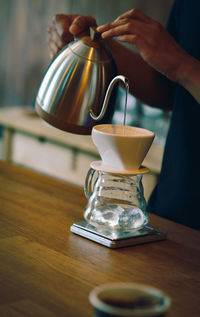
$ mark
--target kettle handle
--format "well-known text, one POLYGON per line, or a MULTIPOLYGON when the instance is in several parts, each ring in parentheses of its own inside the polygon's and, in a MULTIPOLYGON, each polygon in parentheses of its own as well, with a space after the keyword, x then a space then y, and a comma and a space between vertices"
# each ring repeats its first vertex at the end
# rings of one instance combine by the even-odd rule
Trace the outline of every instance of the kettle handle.
POLYGON ((89 199, 89 197, 92 191, 92 182, 94 175, 96 171, 95 169, 91 168, 90 168, 87 174, 85 181, 84 192, 87 199, 89 199))
POLYGON ((117 75, 119 76, 114 77, 110 83, 106 92, 106 93, 103 105, 101 111, 99 115, 95 115, 92 109, 90 109, 90 115, 94 121, 100 121, 103 117, 104 116, 107 109, 110 96, 113 88, 117 82, 122 81, 127 89, 128 87, 128 80, 125 76, 121 75, 117 75))

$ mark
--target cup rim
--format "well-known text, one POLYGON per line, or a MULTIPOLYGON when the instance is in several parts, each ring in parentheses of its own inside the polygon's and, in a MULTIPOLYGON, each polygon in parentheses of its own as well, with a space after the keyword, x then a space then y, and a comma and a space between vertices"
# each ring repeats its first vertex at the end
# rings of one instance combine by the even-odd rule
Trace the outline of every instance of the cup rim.
POLYGON ((171 304, 171 299, 169 296, 159 289, 145 284, 129 283, 120 282, 118 283, 111 283, 100 285, 96 287, 90 292, 89 296, 89 300, 93 307, 98 310, 107 313, 113 314, 117 316, 122 316, 140 317, 157 316, 167 311, 171 304), (156 305, 150 308, 138 309, 133 310, 129 308, 125 309, 123 308, 117 307, 104 303, 98 296, 102 291, 109 290, 113 289, 117 289, 121 290, 130 289, 142 291, 147 295, 152 296, 159 297, 163 299, 162 305, 156 305))
POLYGON ((129 135, 115 134, 111 132, 104 131, 100 130, 103 129, 105 127, 109 127, 113 126, 118 127, 123 127, 140 132, 144 132, 143 133, 142 135, 134 135, 134 139, 135 138, 150 138, 155 137, 155 133, 153 131, 143 128, 133 126, 125 125, 125 126, 117 124, 101 124, 93 126, 92 131, 92 132, 96 132, 103 135, 114 136, 120 137, 123 138, 132 138, 133 136, 131 135, 129 135))

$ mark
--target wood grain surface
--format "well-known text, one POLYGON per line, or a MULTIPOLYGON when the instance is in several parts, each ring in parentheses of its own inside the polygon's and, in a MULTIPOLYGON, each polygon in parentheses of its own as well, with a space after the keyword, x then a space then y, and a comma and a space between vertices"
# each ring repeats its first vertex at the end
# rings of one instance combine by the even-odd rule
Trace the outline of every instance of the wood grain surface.
POLYGON ((0 161, 0 316, 87 316, 92 316, 92 308, 88 301, 88 295, 94 286, 108 282, 135 282, 151 285, 165 291, 172 299, 172 305, 166 316, 190 316, 200 316, 199 299, 200 273, 200 232, 150 214, 150 224, 156 228, 168 233, 167 240, 138 246, 112 250, 70 233, 70 226, 75 222, 83 220, 83 210, 86 203, 82 189, 43 176, 19 167, 0 161))

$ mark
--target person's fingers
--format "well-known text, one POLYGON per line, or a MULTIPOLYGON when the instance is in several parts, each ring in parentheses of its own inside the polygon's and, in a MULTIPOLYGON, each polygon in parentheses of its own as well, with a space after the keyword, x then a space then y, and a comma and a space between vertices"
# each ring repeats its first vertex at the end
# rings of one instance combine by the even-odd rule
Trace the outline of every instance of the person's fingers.
POLYGON ((53 24, 55 27, 57 31, 57 32, 62 40, 62 41, 67 42, 71 42, 69 41, 73 40, 73 36, 69 30, 70 26, 73 22, 74 19, 78 16, 77 14, 71 15, 58 14, 53 17, 53 24))
POLYGON ((53 41, 49 40, 48 45, 48 49, 50 56, 50 58, 56 57, 54 56, 60 51, 60 47, 58 47, 56 43, 53 41))
POLYGON ((52 21, 52 25, 49 27, 48 32, 49 33, 48 40, 48 44, 49 54, 51 58, 55 57, 55 56, 65 45, 74 40, 74 35, 79 35, 77 34, 82 33, 88 29, 89 32, 89 26, 96 26, 96 20, 91 16, 81 16, 77 14, 67 15, 62 14, 58 14, 53 17, 52 21))
POLYGON ((76 17, 75 17, 70 26, 69 29, 70 32, 75 35, 87 30, 90 26, 97 26, 96 21, 92 16, 78 16, 76 17))
POLYGON ((119 16, 116 20, 116 21, 121 19, 128 18, 133 19, 137 19, 142 21, 146 23, 148 23, 152 22, 152 19, 143 13, 139 10, 134 8, 135 9, 132 9, 119 16))
POLYGON ((127 34, 129 35, 123 35, 118 37, 119 42, 120 41, 122 41, 135 45, 136 47, 138 42, 140 42, 136 40, 139 39, 139 36, 131 34, 127 34))
POLYGON ((61 47, 63 42, 61 36, 58 34, 57 29, 55 26, 50 26, 48 29, 48 41, 52 41, 55 42, 58 47, 61 47))
POLYGON ((51 60, 57 55, 48 48, 49 55, 50 59, 51 60))
POLYGON ((64 42, 73 40, 73 35, 76 35, 85 31, 90 27, 88 26, 97 26, 96 21, 93 17, 88 15, 84 16, 81 16, 77 14, 67 15, 62 14, 58 14, 53 17, 53 24, 56 28, 59 35, 64 42))
POLYGON ((77 14, 69 15, 60 14, 56 14, 52 19, 53 24, 55 25, 57 29, 59 34, 61 35, 62 32, 68 32, 69 30, 70 25, 72 24, 74 19, 78 16, 77 14))
POLYGON ((116 20, 112 22, 98 27, 97 30, 97 31, 101 33, 106 31, 109 30, 109 29, 121 24, 124 24, 129 21, 140 21, 143 23, 150 23, 154 21, 140 11, 136 9, 133 9, 119 16, 116 20))
POLYGON ((97 31, 101 33, 102 33, 102 38, 114 37, 123 35, 132 34, 136 34, 138 35, 144 32, 142 27, 142 23, 140 21, 128 19, 126 17, 125 19, 121 19, 108 24, 97 28, 97 31))

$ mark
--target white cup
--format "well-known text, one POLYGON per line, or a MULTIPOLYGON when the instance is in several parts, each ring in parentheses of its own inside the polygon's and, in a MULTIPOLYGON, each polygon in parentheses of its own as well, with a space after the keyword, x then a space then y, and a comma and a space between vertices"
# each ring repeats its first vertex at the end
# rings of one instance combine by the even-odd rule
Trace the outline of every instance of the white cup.
POLYGON ((97 148, 102 160, 102 163, 106 166, 119 170, 135 170, 139 169, 153 141, 155 134, 148 130, 141 128, 129 126, 106 124, 101 124, 93 127, 92 132, 92 139, 94 143, 97 148))
POLYGON ((102 317, 115 316, 122 317, 129 316, 136 317, 159 316, 168 310, 171 304, 171 299, 165 293, 158 289, 150 286, 140 284, 132 283, 111 283, 98 286, 91 291, 89 295, 89 300, 93 307, 94 307, 95 317, 102 317))

